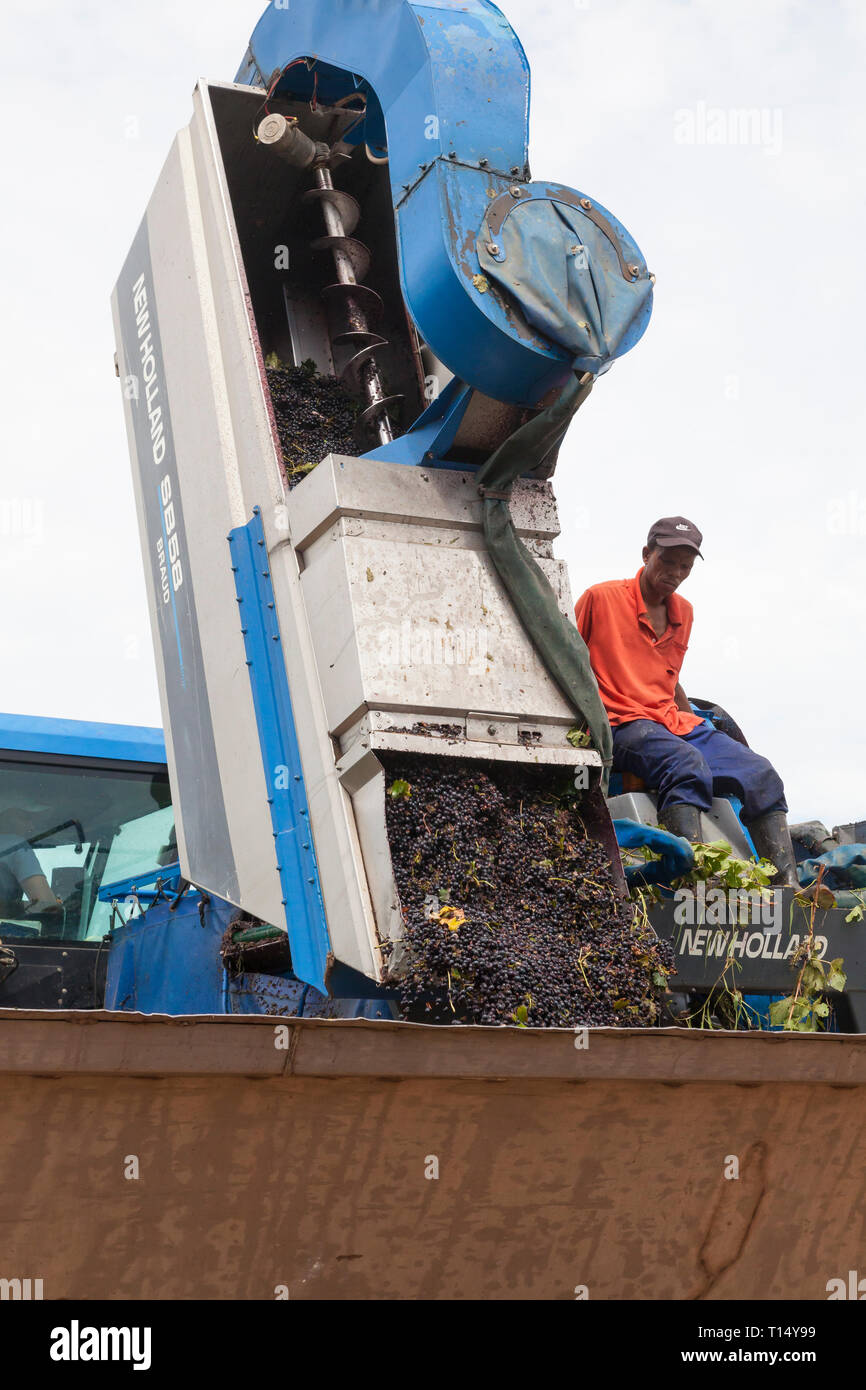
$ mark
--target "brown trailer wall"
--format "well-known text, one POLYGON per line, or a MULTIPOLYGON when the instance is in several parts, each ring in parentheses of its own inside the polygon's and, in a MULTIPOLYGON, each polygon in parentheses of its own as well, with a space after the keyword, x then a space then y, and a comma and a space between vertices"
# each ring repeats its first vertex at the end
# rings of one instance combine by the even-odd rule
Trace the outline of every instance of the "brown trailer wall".
POLYGON ((590 1031, 588 1049, 577 1049, 573 1033, 488 1029, 441 1029, 377 1022, 280 1021, 266 1018, 175 1020, 103 1014, 0 1013, 0 1278, 42 1278, 45 1298, 273 1299, 279 1285, 296 1298, 572 1298, 585 1285, 591 1299, 825 1299, 827 1280, 866 1268, 863 1222, 866 1157, 866 1037, 707 1034, 678 1031, 590 1031), (138 1159, 139 1178, 124 1177, 131 1155, 138 1159))

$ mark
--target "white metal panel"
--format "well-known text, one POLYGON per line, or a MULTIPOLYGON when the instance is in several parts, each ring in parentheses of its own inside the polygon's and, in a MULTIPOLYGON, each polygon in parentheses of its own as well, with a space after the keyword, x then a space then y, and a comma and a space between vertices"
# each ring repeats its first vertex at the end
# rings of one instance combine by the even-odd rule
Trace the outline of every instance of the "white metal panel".
MULTIPOLYGON (((291 493, 291 525, 293 544, 302 551, 340 515, 374 521, 422 523, 432 528, 464 528, 481 533, 483 504, 472 473, 454 468, 431 469, 421 466, 408 469, 404 465, 333 455, 304 479, 291 493)), ((516 531, 524 540, 531 537, 551 541, 560 534, 557 508, 549 482, 518 480, 514 485, 509 509, 516 531)))
MULTIPOLYGON (((309 614, 331 734, 340 735, 367 709, 406 710, 407 716, 434 711, 446 719, 477 710, 539 722, 562 722, 562 743, 574 719, 573 710, 551 678, 514 609, 482 539, 482 506, 470 474, 454 470, 434 470, 331 457, 294 490, 288 508, 296 548, 303 550, 302 586, 309 614)), ((558 533, 555 504, 547 484, 525 483, 515 488, 514 512, 517 526, 530 536, 549 538, 558 533)), ((563 614, 571 616, 571 598, 566 568, 561 562, 540 557, 538 562, 556 591, 563 614)))
MULTIPOLYGON (((236 475, 230 481, 240 489, 247 520, 256 505, 260 506, 303 768, 324 904, 335 958, 367 974, 378 974, 378 959, 373 950, 375 928, 348 801, 337 775, 332 744, 328 736, 304 604, 300 594, 298 564, 287 538, 285 504, 287 492, 270 421, 262 356, 251 312, 247 284, 206 86, 196 88, 193 128, 197 144, 201 202, 210 239, 211 275, 236 443, 236 475)), ((242 819, 235 842, 239 865, 261 854, 265 843, 261 832, 245 818, 245 782, 231 780, 226 789, 226 802, 238 808, 242 819)), ((249 910, 273 922, 282 894, 273 886, 270 915, 258 911, 250 901, 249 910)), ((274 857, 268 828, 268 848, 274 857)))
MULTIPOLYGON (((256 505, 261 508, 324 901, 335 958, 369 975, 379 973, 373 949, 375 928, 347 794, 339 783, 325 717, 295 559, 285 527, 285 487, 266 404, 264 374, 206 86, 195 90, 192 125, 178 137, 148 207, 146 225, 176 451, 178 475, 205 678, 195 693, 212 727, 217 763, 181 777, 171 749, 187 734, 178 700, 165 682, 165 654, 156 642, 161 698, 184 869, 191 879, 266 921, 286 925, 267 801, 269 771, 263 768, 227 543, 228 530, 249 520, 256 505), (197 838, 188 832, 216 803, 224 805, 238 884, 234 892, 211 865, 202 866, 197 838)), ((149 541, 145 532, 145 564, 152 615, 160 606, 149 541)), ((134 445, 131 403, 126 407, 139 494, 149 465, 134 445)), ((121 355, 120 307, 115 293, 115 309, 121 355)), ((136 364, 121 362, 122 377, 136 364)))

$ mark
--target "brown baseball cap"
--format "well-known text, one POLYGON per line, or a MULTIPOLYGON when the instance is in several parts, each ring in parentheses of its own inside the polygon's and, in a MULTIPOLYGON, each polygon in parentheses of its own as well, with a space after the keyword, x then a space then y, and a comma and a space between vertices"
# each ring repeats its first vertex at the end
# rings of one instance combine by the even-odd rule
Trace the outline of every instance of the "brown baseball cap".
POLYGON ((687 546, 692 549, 703 559, 700 548, 703 539, 702 534, 694 524, 682 515, 659 519, 650 529, 647 541, 649 547, 657 545, 663 548, 679 546, 687 546))

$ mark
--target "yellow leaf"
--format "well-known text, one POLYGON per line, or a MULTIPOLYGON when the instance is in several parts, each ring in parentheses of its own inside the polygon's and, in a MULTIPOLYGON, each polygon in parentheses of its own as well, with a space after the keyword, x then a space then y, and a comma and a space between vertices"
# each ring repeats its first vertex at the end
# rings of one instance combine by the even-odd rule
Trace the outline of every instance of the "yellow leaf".
POLYGON ((464 912, 458 908, 453 907, 449 905, 444 905, 437 915, 437 919, 451 931, 457 931, 466 920, 464 912))

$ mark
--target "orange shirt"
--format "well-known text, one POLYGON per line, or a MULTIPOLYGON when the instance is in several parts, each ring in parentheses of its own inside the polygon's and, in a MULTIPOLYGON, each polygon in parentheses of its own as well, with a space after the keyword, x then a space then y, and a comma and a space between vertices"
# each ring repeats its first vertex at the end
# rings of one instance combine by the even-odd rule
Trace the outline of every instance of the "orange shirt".
POLYGON ((668 626, 663 635, 657 638, 648 618, 640 586, 641 568, 633 579, 610 581, 592 586, 582 595, 575 607, 577 626, 589 649, 591 663, 612 727, 643 718, 660 723, 676 735, 686 735, 703 722, 701 717, 678 709, 674 694, 687 647, 693 620, 693 605, 674 592, 667 600, 668 626))

